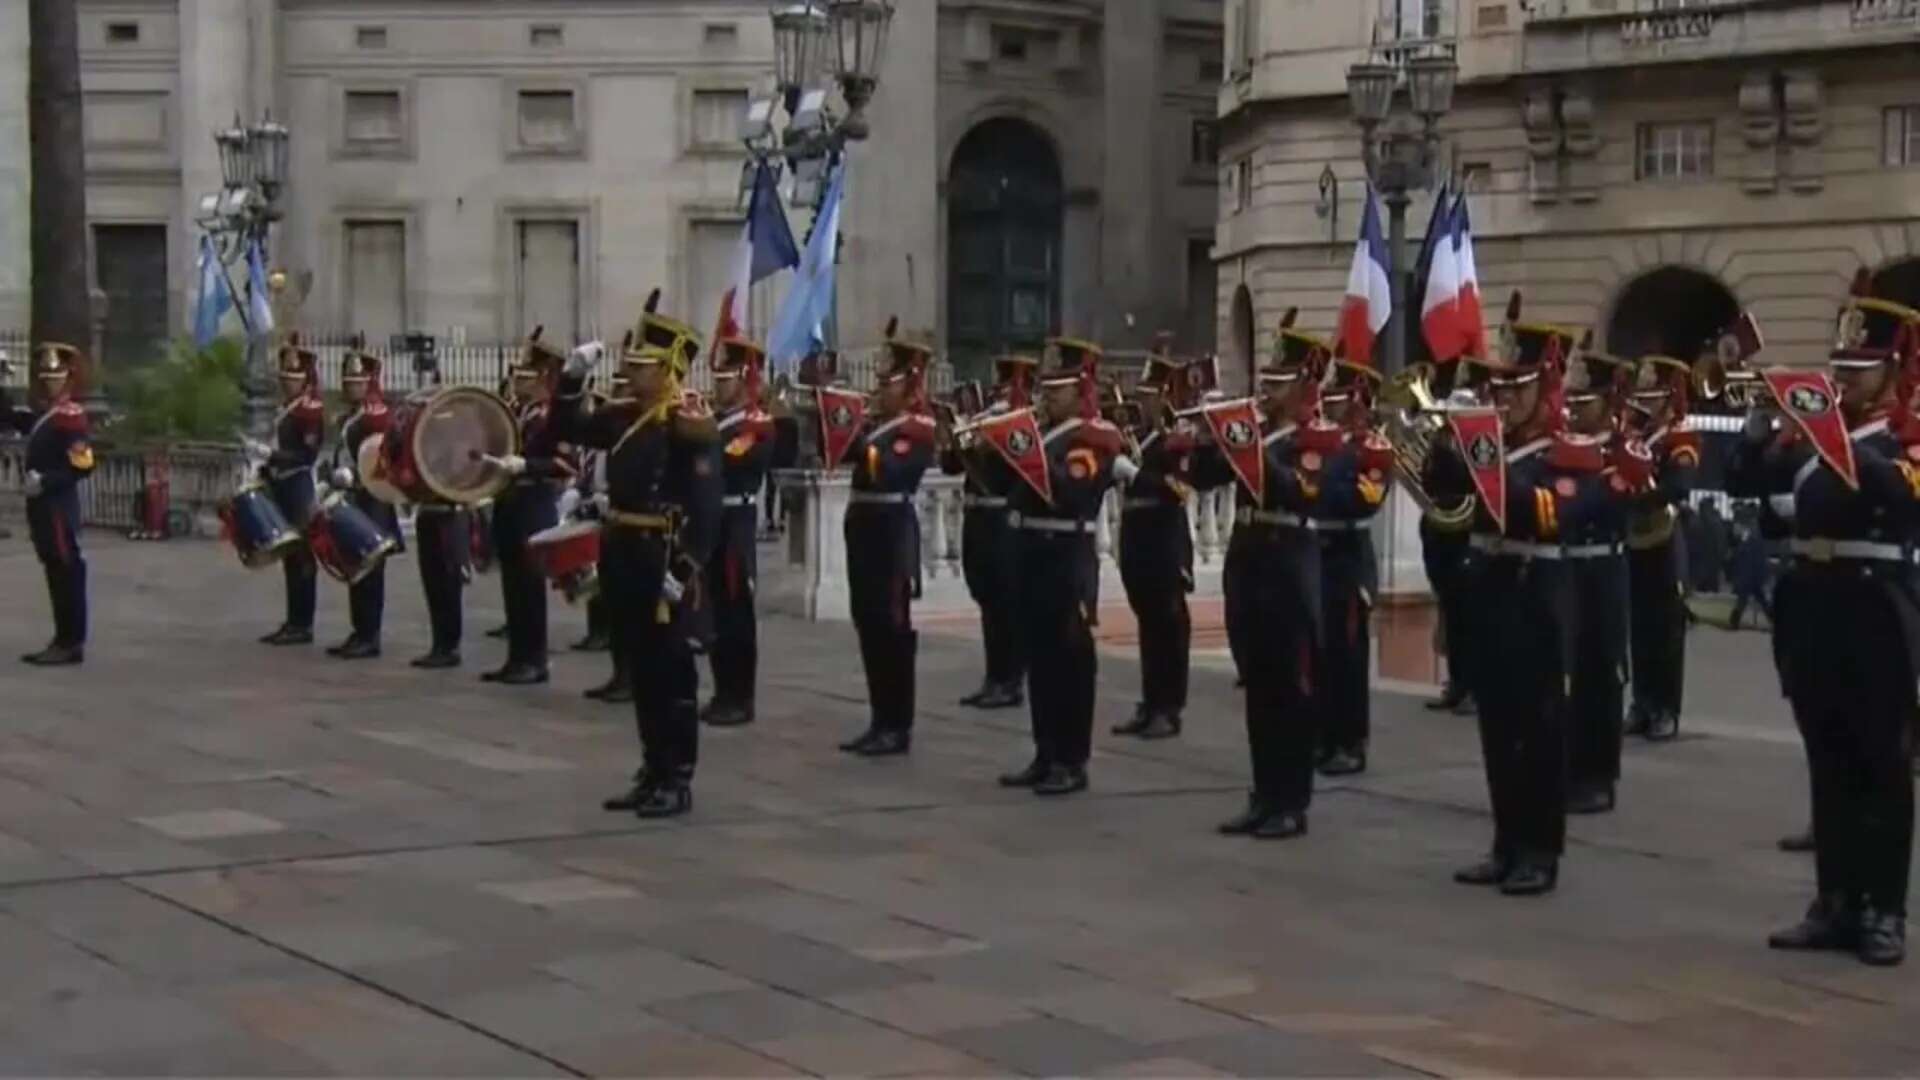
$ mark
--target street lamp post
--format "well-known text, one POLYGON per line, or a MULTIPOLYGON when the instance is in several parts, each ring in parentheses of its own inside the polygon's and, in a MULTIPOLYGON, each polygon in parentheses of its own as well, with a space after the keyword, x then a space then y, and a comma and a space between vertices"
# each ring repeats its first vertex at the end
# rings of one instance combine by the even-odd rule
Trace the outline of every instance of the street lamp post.
POLYGON ((1414 56, 1401 51, 1398 64, 1372 60, 1350 66, 1347 76, 1350 108, 1362 134, 1363 158, 1369 179, 1387 206, 1389 221, 1389 272, 1393 302, 1392 322, 1387 329, 1384 371, 1389 378, 1405 368, 1411 325, 1408 290, 1411 273, 1406 241, 1406 218, 1411 192, 1431 186, 1438 142, 1438 122, 1451 108, 1458 67, 1451 44, 1430 43, 1414 56), (1406 112, 1395 108, 1403 83, 1406 89, 1406 112))
MULTIPOLYGON (((260 123, 244 126, 237 115, 233 126, 213 134, 221 162, 222 190, 202 197, 197 222, 212 240, 247 335, 247 363, 245 429, 254 439, 267 436, 273 410, 271 360, 272 340, 265 327, 255 327, 250 302, 253 283, 247 274, 247 296, 232 288, 232 269, 246 260, 249 250, 258 245, 263 266, 267 262, 271 225, 282 218, 281 201, 289 176, 290 130, 267 114, 260 123)), ((267 287, 276 294, 285 287, 285 274, 275 270, 268 276, 267 287)))
MULTIPOLYGON (((788 172, 791 204, 814 211, 814 227, 835 166, 842 161, 851 142, 865 141, 871 131, 864 111, 875 95, 896 0, 776 0, 769 13, 773 25, 777 94, 751 103, 742 124, 742 140, 750 156, 743 166, 739 190, 740 205, 746 208, 760 168, 788 172), (829 100, 829 86, 838 84, 846 115, 840 115, 829 100), (787 116, 783 127, 775 128, 782 110, 787 116)), ((830 342, 837 339, 837 317, 832 317, 826 331, 830 342)))

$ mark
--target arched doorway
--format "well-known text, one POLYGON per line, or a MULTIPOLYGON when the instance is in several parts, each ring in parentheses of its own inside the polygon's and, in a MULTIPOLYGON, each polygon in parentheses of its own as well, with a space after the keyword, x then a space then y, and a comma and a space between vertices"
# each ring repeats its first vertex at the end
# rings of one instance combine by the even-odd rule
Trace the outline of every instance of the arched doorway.
POLYGON ((1259 362, 1256 345, 1255 318, 1250 290, 1243 284, 1237 288, 1233 301, 1231 317, 1231 336, 1232 358, 1239 370, 1245 373, 1244 387, 1253 387, 1259 362))
POLYGON ((1657 353, 1691 362, 1735 322, 1741 312, 1739 302, 1725 285, 1706 273, 1686 267, 1666 266, 1651 271, 1629 282, 1616 299, 1606 330, 1605 351, 1630 360, 1657 353))
POLYGON ((1059 325, 1064 190, 1058 156, 1049 137, 1033 124, 1014 118, 995 118, 979 124, 962 139, 952 158, 948 187, 949 227, 948 244, 949 356, 963 377, 987 377, 991 356, 1012 351, 1038 351, 1059 325))
POLYGON ((1888 264, 1875 273, 1873 280, 1873 295, 1920 310, 1920 258, 1902 260, 1888 264))

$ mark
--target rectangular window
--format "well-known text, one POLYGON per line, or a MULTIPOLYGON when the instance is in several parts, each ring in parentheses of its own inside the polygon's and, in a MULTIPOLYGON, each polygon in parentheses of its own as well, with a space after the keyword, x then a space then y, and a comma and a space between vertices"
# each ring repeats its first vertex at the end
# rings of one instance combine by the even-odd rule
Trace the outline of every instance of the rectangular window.
POLYGON ((521 147, 534 150, 561 150, 573 147, 577 141, 578 126, 576 121, 574 93, 570 90, 523 90, 518 92, 518 138, 521 147))
POLYGON ((1894 106, 1883 111, 1883 161, 1888 166, 1896 167, 1920 164, 1920 106, 1894 106))
POLYGON ((138 22, 109 22, 104 29, 107 43, 117 45, 138 43, 140 39, 140 28, 138 22))
POLYGON ((1637 135, 1637 178, 1641 180, 1693 180, 1710 178, 1713 171, 1713 127, 1711 122, 1640 124, 1637 135))
POLYGON ((1491 190, 1492 182, 1492 171, 1490 163, 1483 161, 1466 161, 1460 165, 1460 189, 1468 193, 1484 193, 1491 190))
POLYGON ((1258 45, 1260 0, 1240 0, 1235 12, 1233 31, 1234 50, 1233 57, 1233 74, 1240 75, 1249 73, 1259 52, 1258 45))
POLYGON ((534 24, 529 31, 529 39, 532 46, 538 48, 553 48, 560 47, 564 42, 564 32, 562 26, 555 24, 534 24))
POLYGON ((730 48, 738 44, 738 30, 736 25, 731 23, 708 23, 703 26, 703 41, 706 46, 718 48, 730 48))
POLYGON ((1191 123, 1190 138, 1190 165, 1213 167, 1218 164, 1218 122, 1211 118, 1194 118, 1191 123))
POLYGON ((383 26, 358 26, 356 30, 356 47, 363 49, 384 49, 387 45, 387 29, 383 26))
POLYGON ((1253 177, 1252 162, 1250 158, 1244 158, 1235 162, 1227 172, 1227 185, 1230 204, 1235 212, 1249 210, 1251 203, 1253 177))
POLYGON ((742 120, 747 109, 749 98, 748 91, 741 89, 694 90, 692 101, 692 141, 694 145, 706 147, 727 146, 737 142, 740 137, 742 120))
POLYGON ((345 140, 352 145, 362 147, 399 146, 405 135, 400 92, 396 90, 350 90, 345 93, 345 140))
POLYGON ((345 223, 346 238, 345 295, 353 328, 366 333, 369 341, 387 341, 392 335, 406 332, 405 307, 406 280, 405 269, 405 227, 403 222, 388 220, 350 220, 345 223))
POLYGON ((1199 58, 1198 65, 1198 79, 1200 83, 1210 85, 1218 84, 1224 80, 1224 61, 1218 57, 1207 56, 1199 58))
POLYGON ((996 55, 1000 60, 1015 61, 1025 61, 1028 55, 1028 40, 1026 35, 1014 30, 998 29, 995 36, 996 40, 995 47, 996 55))

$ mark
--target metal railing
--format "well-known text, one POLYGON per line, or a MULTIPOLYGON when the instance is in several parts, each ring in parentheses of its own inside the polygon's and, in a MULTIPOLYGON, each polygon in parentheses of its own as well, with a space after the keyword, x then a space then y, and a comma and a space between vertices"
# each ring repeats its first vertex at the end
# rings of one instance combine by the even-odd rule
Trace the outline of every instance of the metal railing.
MULTIPOLYGON (((177 518, 184 513, 190 522, 215 511, 220 502, 231 496, 247 479, 246 463, 238 448, 189 443, 154 452, 102 449, 96 453, 96 469, 79 487, 84 524, 93 527, 128 529, 144 527, 138 509, 155 467, 164 468, 167 477, 169 512, 177 518)), ((0 445, 0 519, 24 517, 24 443, 15 441, 0 445)))

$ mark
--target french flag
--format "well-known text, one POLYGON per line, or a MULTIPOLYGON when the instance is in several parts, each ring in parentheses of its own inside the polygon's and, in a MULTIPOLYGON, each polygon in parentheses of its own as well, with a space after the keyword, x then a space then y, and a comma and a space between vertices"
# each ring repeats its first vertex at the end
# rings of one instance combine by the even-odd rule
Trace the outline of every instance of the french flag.
POLYGON ((1433 358, 1441 363, 1458 358, 1466 343, 1460 305, 1461 269, 1459 255, 1461 203, 1451 201, 1443 191, 1438 198, 1435 213, 1434 241, 1429 248, 1421 320, 1423 333, 1433 358))
POLYGON ((1374 342, 1392 317, 1392 299, 1386 247, 1381 230, 1376 195, 1369 185, 1361 226, 1340 315, 1340 335, 1346 358, 1353 364, 1372 366, 1374 342))
POLYGON ((1487 354, 1486 332, 1474 249, 1471 219, 1466 195, 1461 193, 1454 212, 1458 275, 1457 321, 1462 329, 1464 343, 1462 355, 1485 358, 1487 354))
POLYGON ((749 322, 748 306, 752 285, 783 269, 799 265, 799 251, 785 214, 780 204, 772 169, 762 164, 757 171, 747 215, 733 253, 729 287, 721 299, 716 329, 710 348, 710 356, 717 356, 722 340, 745 335, 749 322))

